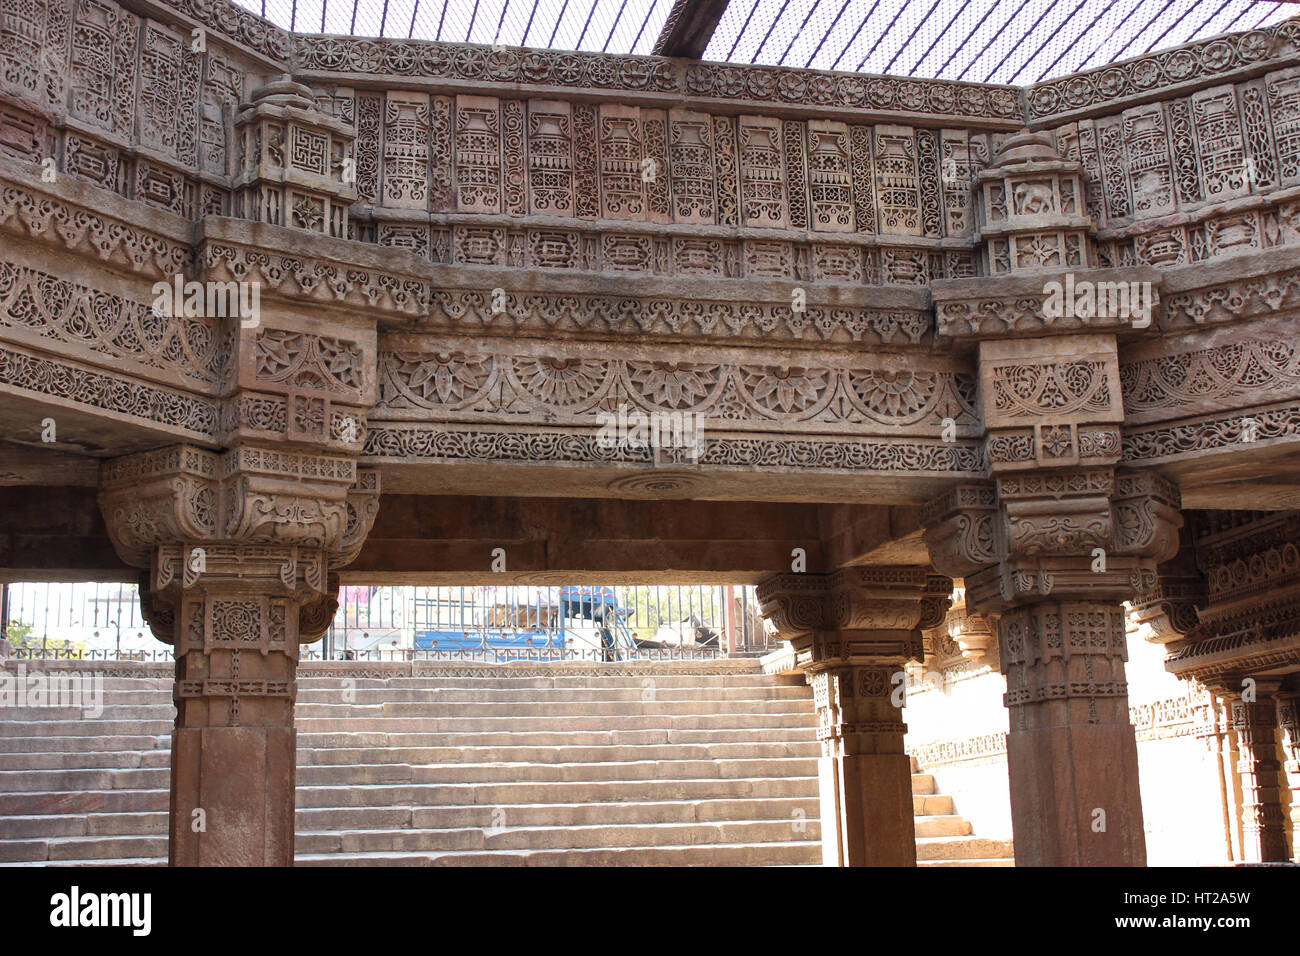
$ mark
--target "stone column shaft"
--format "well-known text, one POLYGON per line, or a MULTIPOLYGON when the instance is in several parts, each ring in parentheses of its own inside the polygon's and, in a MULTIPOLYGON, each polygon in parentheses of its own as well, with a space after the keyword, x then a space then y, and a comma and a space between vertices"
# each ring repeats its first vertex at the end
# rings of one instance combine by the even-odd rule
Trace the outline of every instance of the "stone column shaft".
POLYGON ((915 866, 916 854, 910 759, 905 751, 900 681, 906 661, 923 657, 921 629, 941 623, 951 595, 952 581, 919 568, 848 568, 830 575, 781 575, 762 583, 758 593, 764 614, 795 647, 796 659, 813 689, 818 716, 819 786, 823 863, 834 866, 915 866))
POLYGON ((1286 819, 1281 800, 1282 767, 1278 757, 1276 704, 1272 696, 1261 693, 1258 699, 1249 702, 1240 699, 1232 700, 1232 720, 1240 741, 1238 766, 1242 789, 1242 838, 1243 858, 1245 862, 1282 862, 1288 860, 1286 833, 1286 819))

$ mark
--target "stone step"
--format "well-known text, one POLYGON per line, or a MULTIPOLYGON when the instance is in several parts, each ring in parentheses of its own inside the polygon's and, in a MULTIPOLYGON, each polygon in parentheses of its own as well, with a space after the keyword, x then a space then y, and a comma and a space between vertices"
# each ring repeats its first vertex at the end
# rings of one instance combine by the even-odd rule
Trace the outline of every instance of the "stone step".
POLYGON ((959 861, 977 859, 1004 859, 1013 860, 1014 854, 1012 841, 970 836, 936 836, 917 839, 917 851, 918 861, 959 861))
POLYGON ((952 836, 967 836, 973 831, 969 822, 963 817, 953 814, 918 817, 914 821, 916 838, 926 838, 952 836))
MULTIPOLYGON (((512 703, 546 701, 568 701, 639 702, 645 700, 674 701, 701 701, 722 699, 733 701, 786 701, 813 702, 807 687, 750 685, 720 688, 692 686, 663 686, 640 683, 633 686, 579 686, 524 688, 472 688, 436 686, 428 688, 391 687, 351 688, 298 687, 298 704, 351 702, 359 705, 393 703, 437 702, 512 703)), ((117 702, 117 698, 107 694, 104 700, 117 702)), ((141 700, 140 703, 156 703, 161 701, 141 700)))
MULTIPOLYGON (((345 859, 348 866, 742 866, 771 866, 814 865, 821 862, 821 844, 815 840, 747 845, 634 846, 592 849, 543 850, 487 850, 468 852, 428 853, 389 853, 351 854, 345 859)), ((296 854, 295 863, 302 866, 337 866, 342 862, 336 854, 296 854)))
MULTIPOLYGON (((300 786, 389 784, 404 783, 454 783, 515 782, 519 783, 620 781, 767 778, 815 778, 817 771, 816 761, 804 758, 771 758, 758 760, 683 760, 573 763, 456 764, 415 766, 407 764, 310 765, 298 768, 297 781, 300 786)), ((4 787, 4 774, 0 772, 0 790, 4 787)))
POLYGON ((85 736, 146 735, 159 736, 170 733, 174 723, 173 719, 127 720, 106 720, 84 719, 75 720, 59 719, 39 720, 6 720, 0 724, 0 738, 23 738, 53 736, 85 736))
POLYGON ((58 753, 77 752, 169 750, 171 741, 170 733, 161 735, 60 736, 0 737, 0 754, 29 753, 58 753))
POLYGON ((815 820, 819 808, 815 797, 797 798, 731 799, 684 801, 504 805, 500 806, 472 805, 299 808, 296 817, 299 829, 315 831, 379 828, 394 829, 431 829, 490 828, 496 826, 567 826, 651 823, 691 823, 736 820, 815 820))
POLYGON ((429 806, 473 804, 494 807, 522 804, 555 803, 657 802, 662 801, 786 797, 812 798, 817 796, 817 780, 810 777, 748 779, 667 779, 620 781, 528 783, 389 784, 338 786, 297 786, 297 807, 350 807, 409 805, 429 806))
POLYGON ((52 770, 0 770, 0 795, 32 791, 48 792, 69 791, 103 791, 107 790, 168 789, 170 772, 167 767, 146 769, 52 770))
POLYGON ((148 812, 104 813, 16 816, 0 817, 0 841, 26 838, 70 836, 166 834, 168 813, 164 810, 148 812))
POLYGON ((148 702, 119 702, 104 700, 95 708, 76 706, 5 707, 6 718, 18 721, 114 722, 174 720, 176 711, 172 701, 148 702))
MULTIPOLYGON (((814 715, 810 701, 717 700, 665 701, 591 701, 433 702, 422 701, 375 704, 345 703, 299 703, 295 709, 295 718, 304 721, 312 719, 436 718, 453 717, 469 719, 479 717, 510 718, 550 717, 558 718, 593 717, 670 716, 674 717, 728 715, 814 715)), ((148 716, 133 713, 132 717, 148 716)))
MULTIPOLYGON (((820 749, 816 743, 739 743, 673 744, 581 747, 560 745, 547 747, 429 747, 359 748, 299 747, 298 766, 385 764, 427 765, 434 764, 535 763, 550 762, 560 764, 605 762, 746 759, 817 758, 820 749)), ((0 768, 4 768, 4 757, 0 755, 0 768)))
POLYGON ((949 859, 918 861, 918 867, 1015 867, 1015 862, 1013 858, 994 858, 992 859, 949 859))
POLYGON ((317 732, 309 724, 299 727, 298 749, 370 747, 385 752, 395 749, 433 747, 500 747, 617 746, 744 743, 759 739, 768 743, 805 743, 810 739, 807 729, 802 727, 766 729, 758 736, 751 730, 740 728, 705 729, 683 729, 663 728, 643 730, 572 731, 557 730, 512 732, 507 731, 452 733, 434 733, 414 731, 345 731, 317 732))
POLYGON ((167 857, 167 837, 162 836, 74 836, 22 841, 0 841, 0 862, 28 862, 70 860, 116 860, 135 857, 167 857))
POLYGON ((545 716, 403 717, 318 718, 302 721, 301 729, 316 732, 346 731, 367 732, 421 731, 428 733, 470 733, 498 731, 523 733, 562 729, 568 731, 676 729, 715 730, 730 729, 761 733, 771 728, 816 727, 817 716, 810 712, 751 715, 743 714, 698 715, 673 713, 644 715, 570 716, 560 719, 545 716))
POLYGON ((509 850, 588 849, 641 846, 747 843, 779 843, 802 839, 819 840, 818 824, 799 820, 797 832, 790 821, 730 821, 718 823, 642 823, 630 825, 603 824, 557 827, 522 827, 446 829, 357 830, 344 832, 314 831, 298 832, 296 842, 296 853, 314 853, 432 852, 454 850, 509 850))
POLYGON ((102 790, 83 792, 41 792, 27 791, 12 793, 0 793, 0 818, 7 814, 32 815, 108 812, 127 812, 167 810, 169 798, 168 789, 164 787, 147 790, 102 790))
POLYGON ((926 795, 935 794, 935 782, 932 774, 914 773, 911 776, 912 793, 915 795, 919 794, 926 795))
POLYGON ((951 796, 942 794, 913 794, 913 810, 915 816, 936 815, 953 814, 953 802, 951 796))
POLYGON ((170 764, 170 750, 118 751, 72 751, 40 753, 0 753, 0 771, 46 770, 51 769, 71 769, 82 770, 108 768, 168 768, 170 764))

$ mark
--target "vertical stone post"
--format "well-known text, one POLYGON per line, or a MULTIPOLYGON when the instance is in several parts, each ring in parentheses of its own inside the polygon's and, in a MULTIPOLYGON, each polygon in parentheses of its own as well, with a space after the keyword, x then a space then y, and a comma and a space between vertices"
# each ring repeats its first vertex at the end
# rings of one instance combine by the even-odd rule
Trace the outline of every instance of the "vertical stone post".
POLYGON ((1242 850, 1244 862, 1280 862, 1288 860, 1286 833, 1286 819, 1281 800, 1282 766, 1278 756, 1276 692, 1281 681, 1256 679, 1255 698, 1250 701, 1239 697, 1231 701, 1232 722, 1240 742, 1238 768, 1242 789, 1242 850))
POLYGON ((378 509, 377 475, 357 471, 350 457, 241 446, 220 455, 186 445, 112 460, 102 469, 100 502, 111 538, 124 561, 148 568, 142 579, 142 608, 155 636, 173 646, 176 660, 175 699, 177 714, 172 743, 169 855, 171 865, 286 866, 293 864, 296 748, 293 714, 299 644, 320 639, 333 615, 337 582, 328 569, 350 561, 359 549, 378 509))
POLYGON ((951 597, 951 580, 914 567, 860 567, 841 570, 828 575, 780 575, 766 580, 757 591, 762 613, 795 648, 796 660, 813 689, 818 718, 820 815, 824 864, 836 866, 915 866, 916 858, 910 759, 904 749, 903 694, 904 664, 923 658, 922 629, 940 624, 951 597))

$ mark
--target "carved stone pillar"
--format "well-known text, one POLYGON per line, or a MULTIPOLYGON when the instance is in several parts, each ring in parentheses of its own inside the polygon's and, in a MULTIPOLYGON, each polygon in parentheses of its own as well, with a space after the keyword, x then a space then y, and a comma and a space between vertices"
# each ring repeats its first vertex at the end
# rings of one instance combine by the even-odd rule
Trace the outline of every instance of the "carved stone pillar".
POLYGON ((813 689, 819 720, 821 826, 824 864, 839 866, 913 866, 916 861, 910 759, 904 751, 901 686, 906 662, 923 658, 922 629, 938 626, 948 608, 952 580, 912 567, 856 567, 826 575, 796 574, 774 576, 759 586, 758 597, 763 615, 794 648, 796 660, 813 689))
POLYGON ((142 605, 155 636, 173 646, 176 660, 175 698, 177 713, 172 743, 169 855, 171 865, 293 865, 296 744, 293 717, 299 644, 320 639, 337 605, 328 568, 350 562, 364 541, 378 506, 377 475, 358 471, 350 457, 242 446, 220 455, 187 445, 110 460, 101 470, 101 506, 112 541, 124 560, 147 569, 142 582, 142 605))
POLYGON ((1231 701, 1232 722, 1238 736, 1239 748, 1237 769, 1241 779, 1242 795, 1242 853, 1244 862, 1280 862, 1288 860, 1286 833, 1286 819, 1281 800, 1282 766, 1278 756, 1276 691, 1281 681, 1256 681, 1255 700, 1236 698, 1231 701))
POLYGON ((1278 752, 1277 727, 1289 719, 1288 697, 1300 668, 1300 514, 1296 512, 1194 511, 1189 526, 1196 566, 1203 575, 1204 589, 1196 605, 1197 623, 1167 643, 1166 669, 1179 676, 1196 679, 1228 701, 1236 747, 1235 775, 1240 787, 1239 828, 1242 860, 1250 862, 1286 860, 1290 809, 1284 804, 1283 769, 1278 752))
POLYGON ((1172 554, 1179 522, 1177 491, 1154 475, 1117 474, 1107 466, 1066 471, 1004 472, 991 483, 960 487, 930 504, 926 511, 926 539, 938 570, 965 578, 967 607, 1000 614, 998 644, 1009 712, 1008 759, 1017 865, 1145 865, 1145 848, 1134 732, 1128 717, 1124 600, 1154 583, 1155 560, 1172 554))

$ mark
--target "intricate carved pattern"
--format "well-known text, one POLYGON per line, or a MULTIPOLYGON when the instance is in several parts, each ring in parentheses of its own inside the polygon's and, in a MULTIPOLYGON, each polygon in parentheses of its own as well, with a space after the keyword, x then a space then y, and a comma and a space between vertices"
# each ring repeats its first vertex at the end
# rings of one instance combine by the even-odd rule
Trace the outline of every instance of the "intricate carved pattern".
POLYGON ((574 200, 574 160, 572 152, 573 134, 570 104, 557 101, 534 101, 529 104, 528 129, 529 190, 532 210, 535 214, 568 216, 573 214, 574 200))
POLYGON ((284 385, 297 389, 336 395, 353 396, 364 388, 363 352, 356 344, 333 337, 270 329, 259 331, 256 340, 257 379, 262 382, 284 385))
POLYGON ((1059 416, 1079 412, 1098 412, 1110 409, 1112 398, 1109 389, 1109 381, 1103 362, 1079 362, 997 366, 994 370, 993 406, 1007 418, 1031 418, 1046 414, 1059 416))
POLYGON ((626 361, 612 359, 524 358, 510 355, 456 352, 422 354, 383 353, 380 399, 375 411, 419 408, 454 416, 510 418, 527 413, 544 415, 547 421, 593 421, 599 413, 625 400, 647 411, 687 412, 735 424, 808 421, 842 424, 918 425, 924 423, 937 426, 949 417, 960 426, 975 423, 973 379, 948 370, 895 372, 881 368, 794 368, 782 365, 748 366, 714 363, 626 361))
POLYGON ((1246 395, 1260 398, 1278 391, 1289 397, 1300 391, 1300 348, 1293 339, 1256 339, 1252 338, 1215 347, 1146 359, 1120 366, 1125 408, 1130 411, 1172 410, 1209 401, 1232 399, 1246 395))
POLYGON ((152 21, 146 21, 140 59, 139 131, 142 143, 191 166, 195 165, 198 157, 199 58, 191 54, 184 39, 152 21))
POLYGON ((503 213, 502 178, 502 129, 500 103, 492 97, 457 97, 455 127, 457 196, 460 212, 503 213))
POLYGON ((342 37, 294 37, 294 60, 305 70, 449 78, 457 82, 539 83, 594 90, 670 92, 697 96, 831 107, 992 118, 1018 122, 1021 110, 1015 87, 821 73, 817 71, 698 63, 687 66, 664 58, 496 48, 406 40, 376 40, 342 37))
POLYGON ((1137 430, 1127 430, 1123 437, 1123 458, 1125 462, 1145 461, 1237 446, 1244 442, 1248 434, 1256 441, 1300 438, 1300 403, 1280 407, 1244 410, 1236 414, 1199 421, 1137 430))
POLYGON ((738 170, 739 152, 735 121, 729 117, 720 116, 713 119, 714 139, 714 164, 717 193, 717 222, 721 225, 740 225, 740 200, 741 190, 738 170))
POLYGON ((521 296, 507 293, 505 311, 493 311, 491 296, 477 291, 445 291, 434 292, 427 319, 428 326, 472 330, 507 327, 511 330, 573 330, 643 336, 667 333, 691 336, 813 341, 859 341, 918 345, 928 333, 929 323, 922 311, 834 308, 810 304, 805 312, 793 312, 786 306, 664 299, 616 299, 599 296, 575 296, 540 294, 521 296))
POLYGON ((874 199, 874 181, 872 151, 872 127, 854 125, 851 129, 853 192, 856 226, 859 232, 875 233, 877 224, 876 210, 874 199))
MULTIPOLYGON (((757 469, 794 469, 814 471, 956 475, 974 475, 982 469, 982 454, 972 444, 922 440, 794 439, 759 437, 717 437, 711 433, 698 460, 700 465, 757 469)), ((500 462, 561 462, 654 464, 654 451, 621 445, 615 448, 603 447, 594 433, 581 434, 570 431, 542 430, 528 432, 483 430, 468 426, 450 424, 433 426, 391 424, 373 426, 367 437, 364 455, 375 460, 389 459, 500 462)))
POLYGON ((356 185, 359 202, 375 205, 379 198, 380 166, 380 143, 382 134, 383 100, 381 96, 357 93, 356 185))
POLYGON ((152 368, 173 372, 201 387, 223 384, 232 347, 230 334, 223 334, 218 323, 204 319, 154 315, 151 305, 132 302, 116 295, 80 285, 40 271, 0 260, 0 326, 31 331, 55 341, 82 345, 107 357, 132 359, 152 368))
POLYGON ((922 235, 920 182, 917 168, 916 143, 909 127, 877 127, 873 150, 875 162, 875 194, 877 199, 880 219, 880 232, 901 235, 922 235))
POLYGON ((941 208, 941 198, 939 138, 933 131, 921 130, 917 132, 917 161, 920 190, 922 234, 932 238, 939 238, 944 235, 941 208))
POLYGON ((218 409, 214 403, 174 390, 151 386, 96 372, 24 353, 16 349, 0 347, 0 384, 40 395, 65 399, 91 407, 130 416, 144 422, 181 429, 203 440, 212 440, 218 430, 218 409))
POLYGON ((1208 74, 1220 73, 1296 50, 1300 32, 1293 20, 1269 28, 1200 41, 1108 66, 1035 85, 1029 89, 1027 100, 1030 120, 1110 102, 1208 74))
POLYGON ((574 136, 573 141, 574 171, 574 210, 576 215, 585 218, 598 218, 601 213, 601 206, 597 164, 598 149, 597 140, 596 107, 585 104, 574 104, 573 109, 574 136))
POLYGON ((384 140, 383 194, 385 205, 404 208, 426 209, 429 201, 429 146, 430 142, 429 99, 425 94, 388 91, 386 101, 384 123, 384 140))

